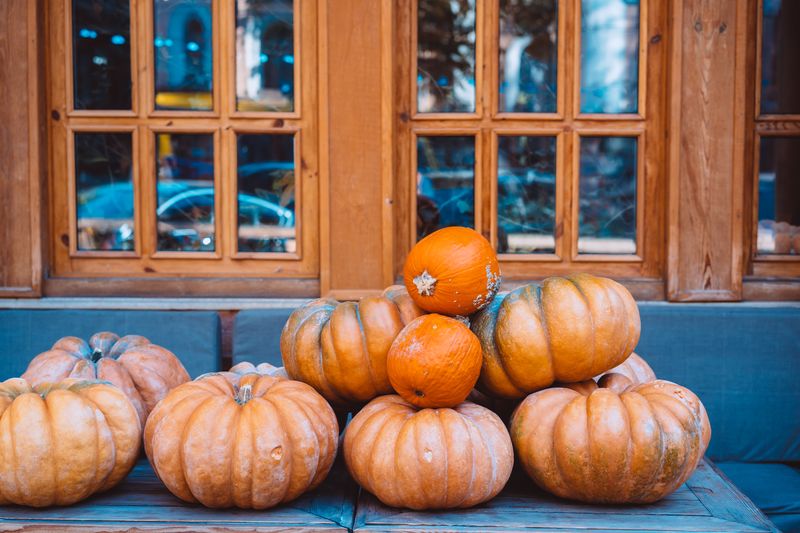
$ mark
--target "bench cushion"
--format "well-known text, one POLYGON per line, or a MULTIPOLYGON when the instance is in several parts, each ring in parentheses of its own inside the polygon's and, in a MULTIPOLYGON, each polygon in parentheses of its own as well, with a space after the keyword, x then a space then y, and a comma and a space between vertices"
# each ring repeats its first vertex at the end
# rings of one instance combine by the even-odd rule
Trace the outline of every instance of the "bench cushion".
POLYGON ((641 339, 636 351, 650 363, 658 376, 688 387, 699 395, 708 411, 713 431, 708 455, 715 460, 758 462, 785 462, 800 461, 800 366, 800 306, 788 304, 683 304, 639 303, 642 320, 641 339))
POLYGON ((275 308, 271 309, 244 310, 239 312, 235 318, 233 332, 233 351, 232 358, 234 364, 244 361, 248 361, 255 364, 266 362, 276 366, 283 366, 280 350, 280 335, 283 327, 294 308, 275 308))
POLYGON ((723 463, 717 464, 740 490, 745 494, 785 533, 800 532, 800 470, 789 465, 769 463, 760 464, 756 463, 735 463, 723 463))
POLYGON ((58 338, 71 335, 87 339, 94 333, 100 331, 112 331, 120 335, 139 334, 170 350, 178 356, 192 377, 220 369, 220 324, 218 314, 212 311, 138 311, 116 310, 0 310, 0 379, 7 379, 22 374, 33 357, 50 348, 58 338))

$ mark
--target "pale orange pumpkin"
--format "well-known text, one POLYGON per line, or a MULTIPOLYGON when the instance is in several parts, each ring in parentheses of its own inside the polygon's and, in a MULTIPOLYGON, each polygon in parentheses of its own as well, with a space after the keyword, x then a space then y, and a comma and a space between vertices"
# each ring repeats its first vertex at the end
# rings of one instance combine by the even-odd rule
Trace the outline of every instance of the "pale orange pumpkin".
POLYGON ((403 399, 418 407, 454 407, 465 400, 474 386, 480 373, 482 358, 480 342, 467 326, 455 319, 437 314, 428 314, 417 318, 405 327, 394 340, 387 357, 387 372, 392 387, 403 399))
POLYGON ((512 440, 519 459, 528 474, 539 487, 560 497, 594 503, 650 503, 661 499, 673 492, 691 476, 705 453, 711 437, 711 428, 705 408, 695 394, 680 385, 660 380, 632 386, 620 391, 599 387, 591 379, 575 388, 551 388, 531 394, 521 403, 512 416, 510 427, 512 440))
POLYGON ((653 370, 643 358, 634 352, 624 361, 620 364, 604 373, 594 378, 601 386, 605 383, 615 383, 616 387, 646 383, 655 380, 656 376, 653 370))
POLYGON ((454 316, 467 316, 488 305, 499 289, 501 278, 497 256, 491 244, 479 233, 469 228, 454 226, 441 229, 425 237, 414 246, 407 257, 403 271, 404 283, 410 295, 420 308, 430 312, 454 316))
POLYGON ((36 356, 30 363, 22 377, 34 386, 70 378, 87 379, 98 379, 110 382, 124 391, 135 407, 143 424, 152 408, 173 388, 190 380, 190 376, 177 357, 167 349, 151 343, 147 338, 137 335, 129 335, 122 337, 110 332, 101 332, 93 335, 88 342, 76 337, 65 337, 57 341, 51 349, 36 356))
POLYGON ((311 387, 301 382, 254 373, 242 375, 229 374, 208 374, 174 389, 154 409, 147 422, 144 435, 145 451, 157 475, 170 491, 182 500, 215 508, 236 507, 250 509, 265 509, 294 499, 318 486, 328 474, 335 459, 338 443, 338 424, 330 405, 311 387))
POLYGON ((424 313, 413 302, 402 286, 390 286, 380 296, 363 298, 358 302, 338 302, 332 299, 318 299, 310 302, 293 311, 281 333, 281 352, 285 369, 289 377, 308 383, 329 401, 338 405, 365 403, 375 397, 392 391, 386 369, 386 357, 392 342, 405 325, 424 313))
POLYGON ((472 317, 472 329, 481 341, 484 358, 478 388, 487 394, 510 399, 519 398, 558 382, 579 382, 603 373, 621 363, 630 355, 638 342, 640 331, 639 309, 627 289, 613 280, 585 274, 577 274, 566 278, 554 277, 498 295, 492 303, 472 317))
POLYGON ((395 394, 376 398, 361 410, 346 428, 343 447, 345 460, 354 480, 388 506, 422 509, 467 508, 490 500, 501 491, 509 479, 513 465, 513 450, 507 430, 496 414, 476 404, 465 402, 453 409, 418 409, 395 394))
POLYGON ((254 373, 268 376, 288 378, 287 374, 284 367, 276 367, 266 362, 255 365, 247 361, 243 361, 230 368, 229 372, 241 376, 254 373))
POLYGON ((32 387, 25 379, 16 378, 0 383, 0 505, 13 504, 37 507, 72 504, 116 485, 126 476, 135 463, 139 453, 141 440, 141 424, 136 410, 128 397, 118 388, 103 382, 72 379, 32 387))

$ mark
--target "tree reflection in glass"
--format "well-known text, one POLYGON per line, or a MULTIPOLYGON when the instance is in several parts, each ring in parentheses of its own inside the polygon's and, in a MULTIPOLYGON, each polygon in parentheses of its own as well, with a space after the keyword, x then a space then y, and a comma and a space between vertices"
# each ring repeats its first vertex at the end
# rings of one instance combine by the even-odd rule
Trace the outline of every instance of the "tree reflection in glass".
POLYGON ((420 239, 438 229, 454 225, 470 227, 474 228, 475 137, 471 136, 420 136, 417 140, 417 238, 420 239))
POLYGON ((761 67, 761 114, 800 114, 800 53, 800 32, 797 27, 800 23, 800 3, 796 0, 763 0, 761 67))
POLYGON ((578 252, 584 254, 636 254, 636 202, 637 180, 637 139, 632 137, 580 137, 579 219, 578 252))
POLYGON ((556 138, 532 136, 500 136, 498 140, 497 224, 498 230, 497 252, 502 253, 555 253, 556 183, 556 138))
POLYGON ((800 137, 769 137, 761 136, 760 143, 758 193, 758 217, 757 248, 758 254, 791 254, 800 255, 800 137))
POLYGON ((639 17, 639 0, 581 0, 581 50, 580 109, 581 113, 636 113, 638 108, 639 17))
POLYGON ((499 112, 556 113, 557 97, 557 70, 558 66, 557 39, 558 25, 557 20, 558 0, 500 0, 499 67, 500 71, 499 100, 499 112))
POLYGON ((435 112, 475 112, 475 41, 476 37, 475 24, 476 19, 475 0, 418 0, 417 51, 417 108, 420 113, 435 112))

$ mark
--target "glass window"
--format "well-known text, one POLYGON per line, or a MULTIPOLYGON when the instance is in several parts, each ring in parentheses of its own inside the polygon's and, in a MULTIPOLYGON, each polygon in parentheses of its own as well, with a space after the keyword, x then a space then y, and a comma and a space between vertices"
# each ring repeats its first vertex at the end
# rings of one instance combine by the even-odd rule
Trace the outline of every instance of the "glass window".
POLYGON ((199 110, 209 110, 213 108, 212 97, 213 76, 212 23, 211 0, 154 0, 155 97, 156 109, 199 110))
POLYGON ((296 189, 294 155, 294 136, 275 134, 240 134, 237 139, 238 223, 238 251, 243 252, 296 252, 295 217, 295 205, 296 189))
POLYGON ((75 183, 77 215, 77 249, 88 251, 133 251, 135 246, 134 205, 134 191, 132 171, 132 138, 130 133, 76 133, 74 137, 75 161, 75 183))
POLYGON ((558 56, 557 43, 558 23, 557 19, 558 5, 557 0, 500 0, 499 67, 499 112, 512 112, 551 113, 557 111, 557 82, 558 56))
POLYGON ((176 134, 160 133, 156 135, 157 147, 157 193, 158 251, 215 251, 215 204, 213 134, 176 134))
POLYGON ((420 136, 417 140, 417 238, 419 239, 440 228, 454 225, 474 227, 475 147, 475 138, 471 136, 420 136))
POLYGON ((639 0, 581 0, 581 45, 580 112, 585 113, 636 113, 638 108, 639 17, 639 0))
POLYGON ((556 138, 535 136, 499 136, 498 141, 497 227, 497 250, 501 253, 555 253, 556 189, 556 138))
POLYGON ((758 220, 757 249, 759 254, 800 254, 800 137, 760 137, 760 148, 758 190, 758 220))
POLYGON ((73 80, 73 107, 77 110, 131 110, 131 104, 130 5, 128 0, 72 0, 73 80))
POLYGON ((637 140, 632 137, 581 137, 580 142, 579 218, 578 252, 584 254, 636 254, 637 140))
POLYGON ((295 58, 294 51, 293 0, 241 0, 236 2, 237 15, 236 38, 236 69, 237 111, 292 111, 294 99, 294 68, 295 58))
POLYGON ((475 59, 476 21, 475 0, 418 0, 417 85, 417 108, 419 112, 475 112, 475 59))
POLYGON ((796 0, 763 0, 762 50, 761 57, 761 114, 800 114, 800 33, 797 29, 800 25, 800 3, 796 0))

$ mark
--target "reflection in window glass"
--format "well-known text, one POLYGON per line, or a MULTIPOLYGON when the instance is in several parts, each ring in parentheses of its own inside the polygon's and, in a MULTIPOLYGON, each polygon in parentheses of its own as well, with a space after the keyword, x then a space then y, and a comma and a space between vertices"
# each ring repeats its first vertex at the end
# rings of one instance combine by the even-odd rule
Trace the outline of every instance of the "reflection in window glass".
POLYGON ((796 0, 763 0, 761 99, 761 112, 765 114, 800 114, 800 66, 798 62, 800 55, 800 3, 796 0))
POLYGON ((131 109, 130 8, 129 0, 73 0, 72 27, 73 57, 74 109, 127 110, 131 109))
POLYGON ((295 219, 295 188, 294 139, 293 135, 268 134, 242 134, 237 137, 238 222, 238 251, 243 252, 296 252, 295 219))
POLYGON ((134 251, 134 194, 132 172, 132 138, 130 133, 76 133, 74 137, 77 220, 77 249, 89 251, 134 251))
POLYGON ((213 59, 212 40, 212 25, 211 0, 154 0, 155 100, 157 109, 168 109, 207 110, 212 109, 212 63, 213 59))
POLYGON ((637 139, 629 137, 581 137, 580 142, 579 221, 578 252, 585 254, 636 254, 636 204, 637 170, 637 139))
POLYGON ((160 133, 156 135, 157 147, 157 191, 158 251, 215 251, 215 204, 213 134, 176 134, 160 133))
POLYGON ((758 218, 757 249, 759 254, 800 254, 800 137, 760 137, 760 147, 758 193, 758 218))
POLYGON ((237 111, 289 111, 293 110, 294 73, 293 18, 293 0, 240 0, 236 2, 237 16, 236 39, 236 67, 237 111))
POLYGON ((443 227, 456 225, 474 228, 474 194, 475 140, 474 136, 420 136, 417 140, 417 238, 419 239, 443 227))
POLYGON ((473 112, 475 108, 475 41, 476 37, 475 24, 476 17, 475 0, 418 0, 417 87, 417 107, 419 112, 473 112))
POLYGON ((500 71, 499 102, 499 112, 556 112, 557 97, 557 0, 500 0, 499 67, 500 71))
POLYGON ((556 138, 531 136, 500 136, 498 140, 497 226, 498 230, 498 253, 555 253, 554 231, 556 212, 556 138))
POLYGON ((638 108, 639 11, 639 0, 581 0, 581 47, 580 112, 585 113, 636 113, 638 108))

